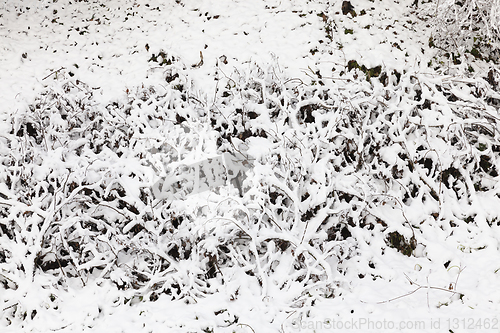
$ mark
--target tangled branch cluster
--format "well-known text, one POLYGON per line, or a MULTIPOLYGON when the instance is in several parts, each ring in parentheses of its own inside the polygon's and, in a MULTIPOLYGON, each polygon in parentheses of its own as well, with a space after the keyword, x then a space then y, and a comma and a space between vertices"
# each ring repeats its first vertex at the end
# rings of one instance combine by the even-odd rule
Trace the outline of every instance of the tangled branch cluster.
POLYGON ((429 15, 436 29, 433 39, 436 44, 445 49, 462 54, 467 53, 471 53, 474 57, 493 61, 498 64, 499 51, 500 21, 500 1, 496 0, 463 0, 459 1, 451 0, 442 0, 440 1, 428 1, 423 4, 423 10, 421 14, 429 15))
MULTIPOLYGON (((0 239, 0 281, 5 292, 4 318, 23 320, 46 308, 58 309, 53 294, 77 282, 81 285, 110 281, 123 292, 125 303, 135 296, 149 302, 165 296, 190 302, 238 281, 241 275, 255 282, 263 296, 284 294, 291 309, 311 305, 319 298, 335 296, 340 288, 348 288, 351 275, 349 261, 368 247, 380 252, 393 248, 410 257, 419 244, 425 247, 427 237, 421 225, 438 225, 451 235, 454 229, 468 223, 490 225, 498 222, 498 212, 481 210, 483 197, 498 201, 495 185, 498 180, 497 160, 500 149, 498 126, 498 95, 495 91, 498 74, 492 71, 491 82, 428 77, 417 73, 384 72, 379 78, 366 78, 354 69, 335 81, 320 78, 311 86, 296 80, 285 80, 276 65, 266 68, 253 64, 244 72, 227 67, 218 69, 218 87, 213 104, 194 94, 197 90, 180 61, 162 54, 165 73, 163 85, 139 88, 125 100, 103 105, 96 96, 97 91, 74 79, 58 80, 26 110, 12 115, 9 131, 1 136, 0 239), (182 163, 225 152, 244 157, 251 168, 238 186, 214 189, 212 198, 194 199, 181 191, 164 198, 154 198, 150 186, 182 163), (41 286, 46 298, 44 305, 27 301, 26 285, 34 283, 41 286)), ((359 277, 376 276, 374 263, 365 262, 359 277)), ((238 287, 231 296, 238 298, 238 287)))

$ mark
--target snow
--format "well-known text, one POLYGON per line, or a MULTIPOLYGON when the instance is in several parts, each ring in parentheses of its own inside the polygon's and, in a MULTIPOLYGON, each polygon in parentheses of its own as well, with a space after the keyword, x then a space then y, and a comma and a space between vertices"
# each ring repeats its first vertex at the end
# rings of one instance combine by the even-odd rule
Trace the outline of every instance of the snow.
POLYGON ((412 0, 352 1, 357 15, 343 14, 342 1, 139 0, 35 1, 11 0, 0 5, 0 217, 0 332, 327 332, 332 330, 374 332, 470 332, 499 331, 500 280, 498 168, 499 164, 498 66, 464 52, 459 64, 428 42, 437 33, 430 3, 416 10, 412 0))

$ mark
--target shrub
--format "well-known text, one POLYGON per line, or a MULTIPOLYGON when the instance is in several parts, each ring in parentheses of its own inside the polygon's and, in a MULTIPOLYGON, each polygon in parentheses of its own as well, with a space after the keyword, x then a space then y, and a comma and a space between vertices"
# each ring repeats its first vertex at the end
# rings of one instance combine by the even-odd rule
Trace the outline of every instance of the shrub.
POLYGON ((463 54, 467 51, 477 58, 480 57, 485 59, 497 61, 500 54, 498 43, 500 40, 500 1, 496 0, 434 0, 424 4, 424 13, 431 16, 431 20, 435 26, 436 30, 432 37, 434 44, 445 49, 463 54))

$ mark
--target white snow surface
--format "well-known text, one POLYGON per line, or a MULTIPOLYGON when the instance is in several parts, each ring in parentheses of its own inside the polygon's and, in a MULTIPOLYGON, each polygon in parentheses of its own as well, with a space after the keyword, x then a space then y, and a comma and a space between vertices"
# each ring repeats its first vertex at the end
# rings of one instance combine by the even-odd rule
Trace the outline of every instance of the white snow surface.
MULTIPOLYGON (((397 332, 498 332, 500 307, 500 192, 497 174, 488 171, 499 166, 498 107, 486 101, 499 96, 483 79, 498 66, 475 59, 455 65, 427 44, 433 29, 417 18, 412 0, 351 1, 358 16, 342 14, 342 1, 270 0, 108 0, 68 1, 7 0, 0 5, 0 113, 2 120, 0 139, 0 205, 2 209, 0 236, 0 332, 397 332), (141 193, 180 164, 191 164, 231 151, 247 155, 253 166, 248 168, 242 194, 233 183, 194 195, 176 192, 167 203, 152 199, 142 205, 141 193), (89 147, 85 129, 67 127, 67 120, 82 113, 62 117, 54 110, 65 95, 73 106, 79 101, 101 114, 105 124, 95 130, 106 140, 124 140, 129 132, 130 150, 104 146, 101 152, 89 147), (59 240, 42 241, 46 232, 77 236, 81 247, 89 239, 88 259, 72 257, 74 267, 43 270, 37 259, 57 261, 59 240), (219 146, 216 127, 207 118, 212 112, 242 133, 238 108, 259 114, 253 123, 268 134, 235 138, 219 146), (34 191, 49 194, 50 177, 62 180, 52 199, 23 199, 9 179, 9 159, 31 171, 34 191), (24 122, 47 110, 46 137, 35 145, 24 122), (123 187, 122 200, 138 209, 137 215, 111 201, 101 204, 81 199, 81 193, 94 192, 117 197, 123 187), (391 246, 387 240, 390 233, 417 241, 409 257, 391 246), (369 69, 378 66, 388 75, 388 86, 347 64, 353 60, 369 69), (182 126, 157 116, 164 107, 188 119, 182 126), (108 233, 74 227, 85 220, 98 224, 105 215, 108 233), (209 258, 229 247, 228 262, 217 262, 217 269, 209 258), (189 247, 190 260, 171 259, 174 241, 181 256, 189 247), (155 294, 156 283, 181 287, 177 298, 175 289, 155 294), (174 214, 192 216, 177 229, 172 229, 174 214), (134 272, 144 272, 149 280, 136 287, 134 272), (299 113, 313 103, 312 122, 299 113), (453 93, 459 101, 450 101, 436 87, 453 93), (306 224, 300 219, 316 207, 320 207, 306 224), (202 278, 209 266, 219 271, 208 279, 202 278), (150 221, 133 218, 149 212, 156 217, 150 221), (335 237, 323 226, 341 226, 335 237), (339 237, 342 227, 349 226, 350 237, 339 237), (16 222, 15 238, 4 231, 16 222), (141 229, 133 239, 125 235, 140 225, 141 229), (341 164, 363 155, 363 163, 341 164), (374 152, 367 149, 375 142, 385 143, 374 152), (121 230, 111 231, 110 221, 118 221, 121 230), (160 53, 174 61, 162 66, 160 53), (270 114, 271 104, 281 112, 277 117, 270 114), (16 131, 25 128, 20 140, 15 144, 16 131), (168 257, 168 269, 156 264, 168 257), (141 94, 149 94, 151 103, 140 100, 141 94), (35 104, 41 102, 43 111, 32 111, 35 104), (443 61, 438 70, 427 65, 443 61), (128 127, 121 132, 105 126, 128 127), (414 97, 417 89, 421 94, 419 105, 414 97), (429 107, 416 107, 429 99, 429 107), (462 146, 452 145, 454 135, 462 146), (475 177, 480 164, 484 172, 475 177)), ((61 242, 73 257, 78 252, 69 238, 61 242)))

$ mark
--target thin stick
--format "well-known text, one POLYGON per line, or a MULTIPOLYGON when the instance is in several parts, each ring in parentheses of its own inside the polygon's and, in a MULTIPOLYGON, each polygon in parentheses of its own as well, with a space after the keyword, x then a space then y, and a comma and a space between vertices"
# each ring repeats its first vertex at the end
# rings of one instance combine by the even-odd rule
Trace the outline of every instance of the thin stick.
MULTIPOLYGON (((454 294, 464 295, 463 294, 454 290, 451 290, 439 287, 436 287, 428 285, 423 286, 413 281, 405 274, 404 274, 406 278, 407 278, 411 285, 415 284, 418 287, 412 291, 407 293, 388 300, 377 302, 374 304, 382 304, 391 302, 413 294, 419 290, 424 288, 429 289, 444 291, 454 294)), ((365 304, 366 302, 361 301, 365 304)))
POLYGON ((42 79, 43 80, 47 79, 49 77, 54 74, 55 74, 64 69, 65 69, 65 67, 61 67, 61 68, 57 70, 52 72, 42 79))
POLYGON ((254 333, 255 333, 254 329, 249 325, 247 324, 241 323, 237 325, 242 327, 245 326, 249 327, 252 331, 254 333))

